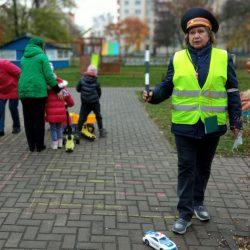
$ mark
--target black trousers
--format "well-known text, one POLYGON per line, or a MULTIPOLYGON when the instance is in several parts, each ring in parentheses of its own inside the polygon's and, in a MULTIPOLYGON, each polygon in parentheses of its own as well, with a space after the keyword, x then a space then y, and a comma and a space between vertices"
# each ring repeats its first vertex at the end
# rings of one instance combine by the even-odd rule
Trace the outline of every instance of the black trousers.
POLYGON ((45 122, 45 106, 46 98, 26 98, 21 100, 23 107, 24 124, 26 136, 30 151, 34 151, 35 147, 38 151, 41 150, 44 146, 45 122))
POLYGON ((82 128, 84 123, 86 122, 87 118, 91 111, 93 111, 96 117, 98 128, 99 130, 103 128, 102 118, 101 113, 100 105, 99 101, 94 103, 89 104, 83 103, 81 104, 80 115, 78 125, 78 131, 81 131, 82 128))
POLYGON ((183 136, 175 135, 175 139, 176 143, 178 158, 178 180, 177 191, 179 199, 177 209, 181 218, 188 220, 192 218, 194 206, 203 205, 204 197, 205 192, 210 175, 211 170, 211 166, 216 150, 217 146, 219 142, 219 137, 209 137, 201 139, 196 139, 183 136))

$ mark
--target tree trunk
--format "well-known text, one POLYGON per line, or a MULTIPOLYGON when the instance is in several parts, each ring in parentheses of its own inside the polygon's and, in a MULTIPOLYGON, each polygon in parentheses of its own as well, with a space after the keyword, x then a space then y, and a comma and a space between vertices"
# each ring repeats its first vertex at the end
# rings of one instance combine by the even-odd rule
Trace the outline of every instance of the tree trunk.
POLYGON ((19 37, 20 33, 19 35, 18 19, 17 6, 16 0, 13 0, 13 13, 14 19, 15 35, 17 37, 19 37))
POLYGON ((34 0, 35 9, 36 7, 37 9, 41 7, 40 6, 39 0, 34 0))

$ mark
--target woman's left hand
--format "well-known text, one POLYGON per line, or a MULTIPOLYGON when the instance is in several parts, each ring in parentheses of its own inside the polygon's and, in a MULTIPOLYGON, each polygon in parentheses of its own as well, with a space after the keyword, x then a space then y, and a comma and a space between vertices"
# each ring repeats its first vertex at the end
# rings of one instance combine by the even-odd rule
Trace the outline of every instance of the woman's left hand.
POLYGON ((241 130, 237 128, 233 128, 235 129, 232 129, 232 131, 234 138, 237 138, 238 135, 240 131, 241 130))

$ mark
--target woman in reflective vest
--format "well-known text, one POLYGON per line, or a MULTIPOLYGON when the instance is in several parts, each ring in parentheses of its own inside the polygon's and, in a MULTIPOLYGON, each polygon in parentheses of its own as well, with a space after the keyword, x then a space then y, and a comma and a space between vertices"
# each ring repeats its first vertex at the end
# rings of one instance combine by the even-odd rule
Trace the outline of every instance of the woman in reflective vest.
POLYGON ((181 25, 185 33, 186 49, 176 52, 170 60, 167 74, 163 82, 154 89, 143 93, 143 97, 145 101, 153 104, 159 103, 172 96, 172 131, 175 137, 178 159, 178 181, 177 190, 179 199, 177 207, 179 214, 179 218, 172 227, 172 231, 179 234, 184 234, 191 223, 191 219, 194 214, 200 221, 208 221, 210 216, 204 204, 204 196, 208 180, 210 176, 211 166, 219 140, 220 136, 226 133, 227 128, 226 123, 228 113, 230 125, 230 128, 236 137, 242 127, 241 118, 241 105, 238 87, 238 83, 234 69, 232 58, 225 50, 219 49, 213 47, 214 39, 214 33, 216 33, 219 27, 218 23, 214 16, 208 11, 202 8, 192 8, 186 12, 182 19, 181 25))

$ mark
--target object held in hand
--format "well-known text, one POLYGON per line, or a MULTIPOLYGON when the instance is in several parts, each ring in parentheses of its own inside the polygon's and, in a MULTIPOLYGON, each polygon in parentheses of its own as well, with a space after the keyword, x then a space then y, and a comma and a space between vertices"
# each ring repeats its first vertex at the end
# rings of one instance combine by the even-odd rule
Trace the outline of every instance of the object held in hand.
POLYGON ((234 142, 232 149, 232 151, 237 150, 239 146, 243 144, 242 131, 240 131, 237 136, 234 142))
POLYGON ((145 56, 145 89, 148 93, 150 90, 150 54, 149 45, 146 45, 145 56))

